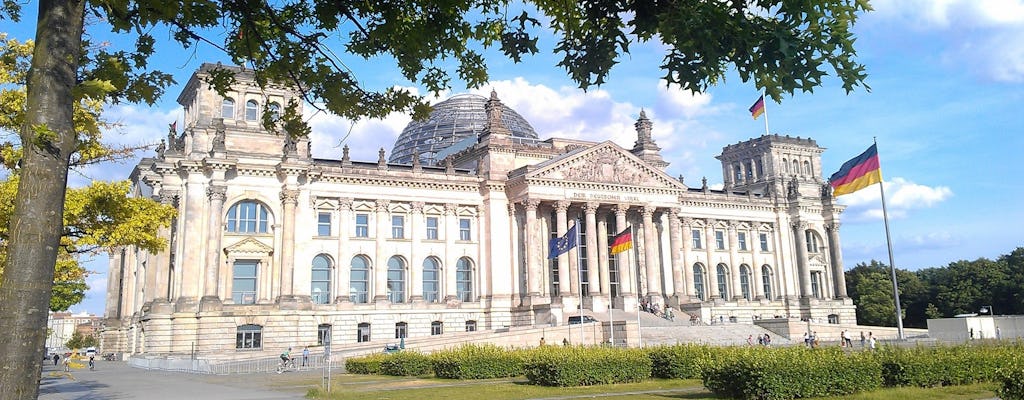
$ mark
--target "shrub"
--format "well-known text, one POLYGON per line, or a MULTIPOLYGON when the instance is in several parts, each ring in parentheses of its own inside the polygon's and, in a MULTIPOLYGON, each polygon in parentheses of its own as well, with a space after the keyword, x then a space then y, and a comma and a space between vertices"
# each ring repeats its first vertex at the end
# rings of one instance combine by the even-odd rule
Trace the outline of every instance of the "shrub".
POLYGON ((390 354, 381 361, 380 366, 380 373, 385 375, 398 376, 418 376, 430 374, 433 370, 432 360, 429 356, 413 351, 402 351, 396 353, 390 354))
POLYGON ((996 392, 1000 399, 1007 400, 1024 400, 1024 356, 1017 353, 1003 366, 997 369, 996 376, 996 380, 999 384, 996 392))
POLYGON ((530 383, 545 386, 560 386, 564 387, 633 382, 637 382, 651 377, 651 358, 641 349, 624 349, 597 347, 565 347, 549 346, 530 350, 523 368, 526 376, 530 383))
POLYGON ((370 354, 372 355, 350 358, 346 360, 345 365, 346 372, 356 374, 380 374, 381 362, 385 360, 389 355, 385 354, 370 354))
POLYGON ((877 355, 882 366, 885 387, 908 386, 926 387, 962 385, 991 381, 996 377, 997 369, 1008 362, 1011 356, 1021 350, 1019 345, 960 345, 956 346, 947 346, 904 348, 882 348, 877 355))
POLYGON ((706 387, 717 395, 742 399, 788 399, 844 395, 880 388, 882 381, 879 364, 869 353, 845 353, 837 348, 811 350, 800 347, 783 349, 752 349, 734 350, 730 356, 706 365, 702 379, 706 387))
POLYGON ((458 379, 478 379, 501 378, 523 375, 523 351, 512 351, 488 344, 484 345, 467 345, 452 349, 437 352, 432 354, 434 372, 439 378, 458 379))

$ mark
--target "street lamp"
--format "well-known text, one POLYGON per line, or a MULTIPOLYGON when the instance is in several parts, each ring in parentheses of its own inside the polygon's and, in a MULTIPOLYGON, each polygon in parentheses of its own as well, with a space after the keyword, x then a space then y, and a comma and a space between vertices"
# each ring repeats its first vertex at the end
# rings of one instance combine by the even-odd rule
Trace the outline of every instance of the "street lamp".
POLYGON ((979 313, 984 314, 989 314, 987 315, 992 316, 994 315, 994 311, 993 306, 989 305, 987 306, 983 306, 979 309, 979 313))

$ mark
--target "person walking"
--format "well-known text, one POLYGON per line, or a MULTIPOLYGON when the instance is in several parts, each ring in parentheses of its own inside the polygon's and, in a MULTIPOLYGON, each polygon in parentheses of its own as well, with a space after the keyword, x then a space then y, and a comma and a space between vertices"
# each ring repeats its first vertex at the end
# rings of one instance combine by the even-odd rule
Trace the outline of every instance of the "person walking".
POLYGON ((307 364, 309 357, 310 353, 307 345, 303 350, 303 354, 302 352, 303 358, 302 365, 304 368, 307 364))
POLYGON ((870 333, 869 331, 868 338, 869 349, 874 350, 876 349, 876 340, 871 331, 870 333))
POLYGON ((861 331, 860 334, 860 343, 862 348, 865 348, 866 338, 863 331, 861 331))
POLYGON ((63 368, 64 372, 69 372, 70 364, 70 357, 65 357, 63 360, 63 368))
POLYGON ((57 366, 60 359, 60 355, 56 353, 53 356, 53 365, 56 366, 57 366))

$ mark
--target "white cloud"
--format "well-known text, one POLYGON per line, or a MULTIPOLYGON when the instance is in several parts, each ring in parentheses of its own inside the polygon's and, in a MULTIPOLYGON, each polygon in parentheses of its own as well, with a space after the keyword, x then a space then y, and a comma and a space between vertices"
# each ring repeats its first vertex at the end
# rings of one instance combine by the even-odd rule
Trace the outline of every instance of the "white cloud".
MULTIPOLYGON (((883 183, 886 194, 887 208, 891 219, 905 218, 912 209, 929 208, 951 197, 953 193, 949 187, 943 186, 931 187, 914 183, 900 177, 895 177, 883 183)), ((883 211, 881 207, 881 193, 874 186, 839 198, 839 202, 848 206, 847 213, 849 219, 854 221, 868 219, 875 220, 883 218, 883 211)))
POLYGON ((919 29, 943 29, 955 26, 966 27, 986 27, 1010 25, 1018 25, 1024 22, 1024 1, 1018 0, 876 0, 871 2, 875 14, 882 17, 900 19, 910 22, 919 29))

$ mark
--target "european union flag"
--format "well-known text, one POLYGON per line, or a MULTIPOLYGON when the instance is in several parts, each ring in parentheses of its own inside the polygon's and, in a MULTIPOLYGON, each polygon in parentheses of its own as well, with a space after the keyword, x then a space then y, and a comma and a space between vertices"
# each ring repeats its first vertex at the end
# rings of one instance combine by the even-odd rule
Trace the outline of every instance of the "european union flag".
POLYGON ((577 246, 577 226, 573 225, 562 237, 554 238, 549 241, 549 259, 553 259, 577 246))

